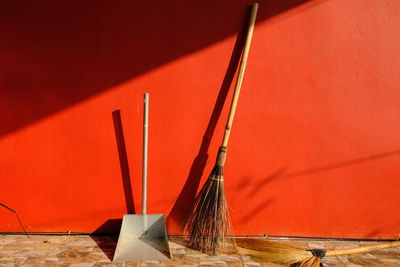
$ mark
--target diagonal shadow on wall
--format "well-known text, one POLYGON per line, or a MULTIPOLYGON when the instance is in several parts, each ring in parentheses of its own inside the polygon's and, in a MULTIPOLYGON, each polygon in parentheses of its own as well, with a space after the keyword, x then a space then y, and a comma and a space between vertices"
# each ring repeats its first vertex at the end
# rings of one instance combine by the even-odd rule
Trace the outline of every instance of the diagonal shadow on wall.
MULTIPOLYGON (((3 1, 0 5, 0 62, 0 122, 0 136, 9 133, 81 101, 166 63, 236 34, 241 27, 246 15, 245 11, 252 1, 183 1, 179 0, 131 1, 126 0, 116 1, 41 1, 26 0, 22 1, 3 1)), ((306 9, 322 1, 293 0, 260 1, 258 22, 265 20, 292 8, 308 2, 306 9)))

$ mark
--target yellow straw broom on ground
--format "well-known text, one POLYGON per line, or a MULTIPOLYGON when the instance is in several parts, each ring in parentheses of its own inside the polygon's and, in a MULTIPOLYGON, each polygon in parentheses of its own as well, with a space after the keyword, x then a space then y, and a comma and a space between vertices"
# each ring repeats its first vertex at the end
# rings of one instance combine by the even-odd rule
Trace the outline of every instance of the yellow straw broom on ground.
POLYGON ((241 86, 244 74, 252 36, 258 7, 256 2, 252 6, 246 38, 235 88, 224 136, 222 144, 219 149, 216 163, 209 177, 196 198, 194 202, 193 213, 189 215, 183 223, 183 228, 187 230, 190 236, 189 246, 195 249, 200 250, 208 254, 213 255, 226 247, 225 236, 230 233, 231 225, 224 191, 223 170, 226 157, 228 141, 239 96, 241 86))
POLYGON ((321 263, 321 259, 325 257, 334 256, 364 253, 380 249, 396 247, 400 247, 400 241, 381 243, 376 245, 353 248, 346 249, 330 250, 325 251, 325 250, 316 249, 306 250, 294 247, 284 244, 276 242, 258 239, 242 239, 240 238, 235 240, 238 253, 245 254, 251 256, 257 260, 273 263, 289 265, 295 267, 319 267, 321 263))

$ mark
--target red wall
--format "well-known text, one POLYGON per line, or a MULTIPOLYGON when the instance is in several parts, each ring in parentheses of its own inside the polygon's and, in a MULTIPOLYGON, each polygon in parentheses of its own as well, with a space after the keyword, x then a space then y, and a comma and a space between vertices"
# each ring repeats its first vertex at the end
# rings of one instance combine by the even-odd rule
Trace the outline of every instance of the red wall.
MULTIPOLYGON (((169 234, 178 234, 179 222, 213 166, 226 118, 250 1, 159 1, 95 1, 6 1, 0 6, 0 202, 17 211, 29 232, 77 232, 109 231, 118 229, 118 223, 124 213, 140 212, 141 184, 141 133, 143 92, 151 92, 148 213, 166 213, 169 234)), ((248 234, 372 238, 396 238, 399 232, 400 172, 400 82, 400 7, 396 0, 369 1, 363 0, 291 1, 272 0, 261 3, 241 96, 231 136, 225 174, 226 191, 236 234, 248 234)), ((15 215, 0 206, 0 232, 21 231, 15 215)))

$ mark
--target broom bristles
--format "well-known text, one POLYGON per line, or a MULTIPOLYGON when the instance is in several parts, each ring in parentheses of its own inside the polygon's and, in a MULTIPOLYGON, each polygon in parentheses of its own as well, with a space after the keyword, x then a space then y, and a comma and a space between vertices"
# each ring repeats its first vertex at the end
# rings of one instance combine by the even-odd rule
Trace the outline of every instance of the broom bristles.
POLYGON ((211 255, 215 255, 219 251, 221 251, 228 247, 228 243, 226 242, 224 237, 230 233, 231 233, 231 225, 224 191, 223 168, 224 167, 217 162, 203 187, 194 201, 193 211, 187 219, 185 220, 183 228, 186 229, 190 236, 189 244, 191 248, 198 250, 211 255))
POLYGON ((309 251, 297 248, 284 244, 276 242, 264 240, 256 239, 244 239, 240 238, 236 240, 237 249, 240 253, 249 255, 258 260, 267 262, 283 264, 288 265, 304 261, 308 259, 313 257, 313 254, 309 251))
POLYGON ((249 255, 258 260, 274 263, 289 265, 295 267, 319 267, 321 260, 324 256, 333 256, 368 252, 379 249, 395 247, 400 247, 400 241, 383 243, 370 246, 345 249, 324 251, 322 250, 306 250, 293 247, 288 245, 270 241, 257 239, 237 239, 236 242, 238 252, 249 255))

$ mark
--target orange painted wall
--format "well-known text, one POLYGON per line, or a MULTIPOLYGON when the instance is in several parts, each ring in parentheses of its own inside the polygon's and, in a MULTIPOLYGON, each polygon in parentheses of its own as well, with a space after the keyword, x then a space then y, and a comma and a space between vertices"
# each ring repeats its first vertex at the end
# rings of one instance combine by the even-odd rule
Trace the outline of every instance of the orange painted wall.
MULTIPOLYGON (((151 93, 149 163, 149 213, 166 213, 169 234, 179 234, 178 225, 195 194, 212 168, 225 123, 241 46, 249 1, 171 1, 2 1, 0 12, 0 202, 17 211, 29 232, 104 232, 118 229, 118 221, 124 213, 140 212, 142 94, 151 93)), ((227 197, 236 234, 247 234, 371 238, 396 238, 400 230, 400 122, 400 7, 396 0, 338 0, 308 1, 270 0, 261 4, 241 96, 231 136, 225 174, 227 197)), ((14 215, 0 206, 0 232, 22 231, 14 215)))

